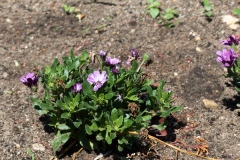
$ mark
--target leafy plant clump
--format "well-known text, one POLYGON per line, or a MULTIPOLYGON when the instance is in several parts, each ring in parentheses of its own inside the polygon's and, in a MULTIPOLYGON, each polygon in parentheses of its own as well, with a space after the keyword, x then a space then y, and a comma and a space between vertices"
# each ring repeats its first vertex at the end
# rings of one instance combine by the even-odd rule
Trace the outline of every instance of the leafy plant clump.
POLYGON ((171 28, 171 27, 175 26, 175 23, 171 22, 171 20, 178 16, 178 11, 174 9, 167 8, 166 10, 161 13, 160 14, 161 8, 160 10, 161 3, 156 0, 147 0, 147 2, 149 5, 147 9, 147 13, 149 13, 154 19, 158 17, 159 16, 160 18, 159 23, 163 23, 167 28, 171 28))
MULTIPOLYGON (((217 56, 217 61, 221 63, 223 67, 226 67, 227 69, 227 75, 224 76, 227 77, 234 79, 233 80, 233 84, 238 92, 240 92, 240 64, 239 53, 240 37, 239 35, 230 35, 232 36, 228 36, 227 39, 221 41, 221 44, 228 47, 226 48, 228 49, 223 49, 222 51, 218 51, 216 52, 217 56)), ((238 103, 238 107, 240 106, 238 103)))
POLYGON ((118 151, 123 151, 124 148, 131 148, 137 139, 136 135, 131 135, 130 131, 138 132, 143 128, 148 129, 152 128, 160 130, 164 129, 168 125, 165 123, 153 125, 150 122, 153 116, 164 117, 168 117, 172 113, 180 110, 182 106, 171 106, 173 92, 164 90, 164 80, 161 80, 157 87, 152 87, 152 79, 147 79, 147 74, 140 68, 150 60, 149 54, 144 54, 142 62, 138 63, 139 56, 137 50, 133 49, 132 54, 126 63, 129 64, 129 69, 121 67, 121 60, 107 56, 106 51, 101 51, 98 55, 90 54, 83 50, 80 56, 74 56, 72 51, 69 57, 63 57, 63 63, 61 63, 55 58, 50 66, 46 66, 45 69, 39 70, 38 73, 28 73, 20 79, 25 85, 36 91, 38 79, 42 83, 45 92, 43 97, 39 99, 31 97, 34 109, 40 114, 49 118, 47 125, 54 127, 56 135, 51 142, 54 152, 58 151, 61 146, 70 140, 77 140, 82 147, 88 150, 103 151, 110 147, 118 149, 118 151), (98 68, 95 64, 99 64, 98 68))
POLYGON ((204 13, 206 17, 211 18, 213 15, 213 7, 211 3, 210 4, 209 0, 203 0, 202 4, 203 4, 204 9, 204 13))

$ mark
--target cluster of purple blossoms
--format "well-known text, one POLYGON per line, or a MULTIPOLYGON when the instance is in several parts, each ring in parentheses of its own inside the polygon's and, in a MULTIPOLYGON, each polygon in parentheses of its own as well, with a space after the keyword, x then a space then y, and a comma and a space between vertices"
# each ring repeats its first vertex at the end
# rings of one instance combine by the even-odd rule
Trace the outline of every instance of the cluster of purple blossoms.
POLYGON ((107 52, 103 50, 102 49, 99 53, 99 55, 103 57, 107 55, 106 54, 107 52))
POLYGON ((81 92, 82 88, 82 85, 79 83, 77 83, 73 85, 71 91, 75 93, 77 93, 81 92))
POLYGON ((106 58, 106 65, 110 67, 112 73, 117 74, 119 73, 119 69, 118 64, 121 63, 121 60, 120 60, 116 58, 112 58, 108 56, 106 58))
POLYGON ((107 80, 107 76, 106 71, 104 71, 101 73, 98 71, 94 71, 93 73, 89 74, 88 78, 87 79, 87 80, 89 83, 94 85, 94 91, 96 91, 103 86, 103 85, 107 80))
POLYGON ((217 51, 216 54, 218 55, 217 60, 217 61, 222 63, 225 67, 229 67, 233 65, 233 64, 236 60, 238 56, 238 55, 234 53, 234 49, 226 50, 228 49, 223 49, 223 51, 217 51))
MULTIPOLYGON (((217 61, 221 63, 222 63, 223 66, 227 67, 231 67, 234 63, 236 60, 238 56, 238 55, 234 53, 234 49, 233 48, 229 50, 225 49, 221 50, 223 51, 217 51, 216 53, 218 57, 217 56, 217 61)), ((225 40, 222 40, 221 43, 223 45, 231 46, 234 45, 239 45, 240 43, 240 38, 234 35, 230 36, 227 36, 229 37, 225 40)))
POLYGON ((28 73, 24 76, 21 77, 20 80, 23 84, 31 88, 34 87, 36 87, 39 79, 39 76, 35 75, 35 73, 31 72, 33 73, 30 72, 28 73))
POLYGON ((130 49, 130 51, 132 54, 133 55, 129 56, 128 60, 126 62, 127 65, 130 65, 132 61, 133 60, 137 60, 137 59, 139 56, 138 51, 135 49, 130 49))
POLYGON ((223 40, 222 39, 221 44, 224 45, 232 46, 233 44, 236 45, 240 44, 240 38, 235 35, 231 35, 233 36, 227 36, 229 37, 225 40, 223 40))

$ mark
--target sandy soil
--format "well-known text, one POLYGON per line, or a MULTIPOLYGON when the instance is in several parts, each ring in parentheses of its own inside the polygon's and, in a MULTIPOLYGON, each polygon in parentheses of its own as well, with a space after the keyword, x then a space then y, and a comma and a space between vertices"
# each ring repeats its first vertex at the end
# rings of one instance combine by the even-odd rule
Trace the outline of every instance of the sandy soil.
MULTIPOLYGON (((184 106, 183 110, 174 116, 187 122, 189 127, 191 123, 197 125, 189 129, 183 128, 175 131, 176 138, 185 143, 188 151, 197 152, 193 149, 198 143, 194 138, 200 131, 201 137, 205 139, 208 146, 209 157, 221 159, 236 159, 240 157, 240 112, 235 105, 239 100, 239 96, 229 81, 223 77, 224 70, 216 60, 216 50, 222 49, 219 41, 229 35, 240 32, 232 30, 220 20, 222 15, 231 14, 231 10, 239 5, 238 0, 211 1, 214 6, 214 16, 211 22, 205 18, 200 1, 174 0, 165 1, 161 0, 162 8, 176 8, 179 12, 179 17, 175 20, 181 23, 175 27, 169 30, 146 14, 147 3, 143 0, 100 0, 96 3, 88 3, 88 1, 74 0, 46 0, 1 0, 0 9, 0 52, 1 56, 0 63, 0 147, 1 160, 21 160, 32 159, 26 151, 29 147, 34 153, 37 160, 48 160, 54 155, 50 143, 54 135, 45 131, 39 116, 33 109, 29 100, 31 93, 19 80, 21 76, 37 67, 43 67, 50 64, 54 57, 60 58, 69 54, 71 48, 77 56, 83 49, 97 53, 102 49, 126 61, 130 48, 137 48, 141 55, 147 52, 154 55, 154 64, 145 69, 156 82, 162 79, 167 81, 166 87, 174 91, 175 95, 175 104, 184 106), (67 4, 80 9, 85 18, 80 21, 74 14, 66 14, 62 9, 62 4, 67 4), (203 99, 209 99, 219 104, 215 110, 204 107, 203 99), (34 150, 32 144, 42 144, 44 151, 34 150)), ((194 156, 190 156, 179 152, 177 157, 175 150, 159 144, 155 148, 160 156, 155 159, 183 159, 188 160, 201 159, 194 156)), ((92 159, 97 156, 94 152, 81 151, 76 159, 83 160, 92 159)), ((113 153, 104 159, 117 159, 113 153)), ((144 156, 136 156, 135 159, 148 159, 144 156)), ((61 159, 67 160, 71 159, 72 154, 61 159)), ((182 145, 178 147, 185 149, 182 145)))

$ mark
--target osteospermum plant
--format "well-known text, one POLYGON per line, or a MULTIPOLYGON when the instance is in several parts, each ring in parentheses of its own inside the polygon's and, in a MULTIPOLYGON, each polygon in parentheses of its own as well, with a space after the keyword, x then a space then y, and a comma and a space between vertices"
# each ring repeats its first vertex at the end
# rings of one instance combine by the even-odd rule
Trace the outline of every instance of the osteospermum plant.
POLYGON ((165 81, 161 80, 158 87, 152 87, 152 79, 147 79, 146 73, 142 70, 142 66, 150 60, 149 54, 144 54, 141 63, 137 62, 139 55, 136 49, 132 49, 127 64, 131 67, 123 68, 121 63, 123 63, 120 59, 108 56, 106 51, 102 51, 97 55, 93 56, 84 51, 78 56, 74 56, 72 51, 69 57, 63 57, 63 63, 61 63, 55 58, 50 66, 47 66, 36 73, 28 73, 20 79, 24 84, 32 89, 33 87, 37 88, 37 82, 40 81, 44 89, 44 96, 39 99, 31 97, 34 109, 41 115, 45 115, 50 120, 46 123, 55 129, 56 136, 51 142, 54 152, 58 151, 62 145, 71 140, 77 141, 83 148, 88 150, 103 151, 110 147, 115 148, 122 152, 125 147, 131 148, 134 143, 138 143, 136 140, 136 135, 130 135, 132 131, 138 132, 143 128, 147 129, 154 128, 162 131, 167 125, 166 123, 152 125, 150 122, 153 116, 168 117, 172 113, 180 110, 182 106, 172 106, 172 92, 163 89, 165 81), (99 66, 93 65, 95 59, 99 60, 99 66))
POLYGON ((240 66, 239 53, 240 37, 237 35, 232 35, 227 37, 228 38, 219 42, 226 47, 228 48, 226 49, 225 47, 222 51, 218 51, 216 52, 217 56, 217 61, 221 63, 223 67, 226 67, 228 72, 226 76, 227 77, 232 78, 234 83, 236 87, 236 90, 240 92, 240 89, 238 88, 240 83, 240 66))

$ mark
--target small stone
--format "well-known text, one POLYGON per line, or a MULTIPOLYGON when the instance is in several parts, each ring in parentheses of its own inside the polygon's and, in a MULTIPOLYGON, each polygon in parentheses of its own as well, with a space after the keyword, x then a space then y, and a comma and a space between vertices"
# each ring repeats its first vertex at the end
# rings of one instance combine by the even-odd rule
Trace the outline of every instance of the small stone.
POLYGON ((33 144, 32 145, 33 150, 41 151, 45 151, 45 147, 41 144, 37 143, 33 144))
POLYGON ((200 49, 202 48, 196 47, 196 51, 199 52, 204 52, 200 49))
POLYGON ((135 33, 135 29, 131 29, 131 33, 135 33))
POLYGON ((156 72, 152 72, 152 75, 155 76, 156 76, 156 72))
POLYGON ((3 78, 7 78, 8 77, 8 73, 6 72, 3 73, 3 78))
POLYGON ((208 99, 203 99, 203 102, 206 108, 211 109, 217 109, 218 105, 217 106, 216 102, 213 101, 208 99))
POLYGON ((17 149, 19 149, 20 148, 20 144, 15 143, 17 149))
POLYGON ((11 23, 13 21, 11 19, 7 18, 6 21, 7 23, 11 23))
POLYGON ((195 39, 196 41, 200 41, 201 40, 200 36, 196 36, 195 39))
POLYGON ((178 73, 176 72, 174 72, 174 76, 178 76, 178 73))
POLYGON ((19 65, 19 63, 15 60, 14 59, 14 63, 17 68, 19 65))

